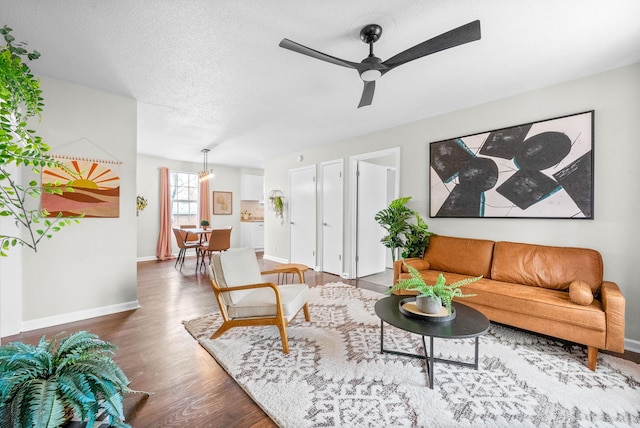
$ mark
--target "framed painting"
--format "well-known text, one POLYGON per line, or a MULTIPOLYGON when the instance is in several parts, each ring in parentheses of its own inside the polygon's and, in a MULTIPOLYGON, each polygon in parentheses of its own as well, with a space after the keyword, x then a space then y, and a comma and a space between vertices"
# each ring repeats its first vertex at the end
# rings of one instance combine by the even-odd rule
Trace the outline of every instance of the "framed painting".
POLYGON ((232 215, 232 192, 217 191, 213 191, 213 215, 232 215))
POLYGON ((503 218, 593 219, 594 200, 593 165, 594 110, 431 143, 429 149, 430 180, 429 193, 429 217, 503 218))
POLYGON ((60 162, 62 166, 42 167, 42 183, 58 188, 58 192, 53 194, 42 192, 41 199, 42 209, 48 213, 46 217, 56 217, 60 214, 64 217, 80 216, 102 218, 119 218, 120 195, 119 166, 120 162, 53 155, 54 158, 60 162), (71 187, 71 192, 66 188, 71 187))

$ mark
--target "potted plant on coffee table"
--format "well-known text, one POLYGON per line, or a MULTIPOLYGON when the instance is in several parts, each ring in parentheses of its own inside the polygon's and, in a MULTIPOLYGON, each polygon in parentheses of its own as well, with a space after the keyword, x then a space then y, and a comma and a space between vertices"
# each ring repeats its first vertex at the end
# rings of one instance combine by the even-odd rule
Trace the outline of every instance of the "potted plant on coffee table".
POLYGON ((483 276, 462 279, 451 284, 447 285, 445 277, 442 273, 439 274, 435 284, 431 285, 427 284, 419 271, 405 262, 404 264, 412 277, 400 280, 387 291, 386 294, 391 294, 396 291, 403 290, 414 291, 418 292, 416 299, 416 307, 422 312, 428 314, 438 314, 443 306, 447 308, 448 314, 452 315, 452 301, 454 297, 458 297, 462 298, 476 296, 473 294, 463 294, 460 287, 479 280, 483 276))
POLYGON ((44 336, 37 346, 16 342, 0 346, 0 427, 60 427, 75 414, 87 422, 86 426, 92 427, 99 410, 103 408, 112 427, 130 427, 124 421, 122 397, 123 393, 136 392, 128 387, 129 381, 112 358, 116 345, 101 340, 94 334, 84 331, 79 331, 61 339, 58 334, 52 341, 47 341, 44 336))

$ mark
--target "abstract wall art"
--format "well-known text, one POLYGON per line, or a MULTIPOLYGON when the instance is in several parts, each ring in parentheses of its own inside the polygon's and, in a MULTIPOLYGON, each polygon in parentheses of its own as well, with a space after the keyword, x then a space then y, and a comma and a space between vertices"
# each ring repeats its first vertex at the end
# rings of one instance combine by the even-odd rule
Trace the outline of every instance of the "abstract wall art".
POLYGON ((120 196, 119 161, 102 160, 54 155, 52 156, 65 166, 63 168, 51 167, 42 168, 42 183, 59 183, 60 192, 56 194, 42 193, 42 208, 48 212, 48 217, 57 217, 60 212, 65 217, 84 215, 86 217, 115 218, 119 217, 120 196), (68 182, 74 191, 65 191, 68 182))
POLYGON ((593 154, 594 110, 546 120, 430 143, 429 149, 430 180, 429 217, 529 218, 593 219, 593 154))

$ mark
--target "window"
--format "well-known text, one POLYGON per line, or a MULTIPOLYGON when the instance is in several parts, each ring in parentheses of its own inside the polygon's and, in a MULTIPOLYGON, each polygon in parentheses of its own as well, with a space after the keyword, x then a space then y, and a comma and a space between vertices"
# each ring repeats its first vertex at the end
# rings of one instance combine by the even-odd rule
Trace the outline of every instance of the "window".
POLYGON ((199 188, 198 175, 194 173, 171 171, 170 181, 171 191, 171 208, 172 227, 178 227, 189 224, 198 225, 198 198, 199 188))

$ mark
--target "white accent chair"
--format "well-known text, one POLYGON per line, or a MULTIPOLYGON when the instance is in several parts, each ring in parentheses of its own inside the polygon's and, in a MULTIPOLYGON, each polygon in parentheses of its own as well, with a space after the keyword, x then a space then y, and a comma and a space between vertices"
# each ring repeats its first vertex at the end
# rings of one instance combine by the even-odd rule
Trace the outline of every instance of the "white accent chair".
POLYGON ((260 271, 259 265, 254 250, 250 248, 233 248, 227 251, 212 254, 211 262, 207 267, 213 290, 223 318, 223 324, 210 338, 216 339, 233 327, 244 326, 257 326, 274 325, 278 327, 280 334, 284 353, 289 354, 289 348, 286 328, 288 323, 303 309, 306 322, 310 321, 308 305, 309 289, 307 285, 303 283, 303 278, 296 269, 290 273, 298 273, 300 284, 277 285, 271 282, 264 282, 262 275, 277 273, 279 271, 260 271))

